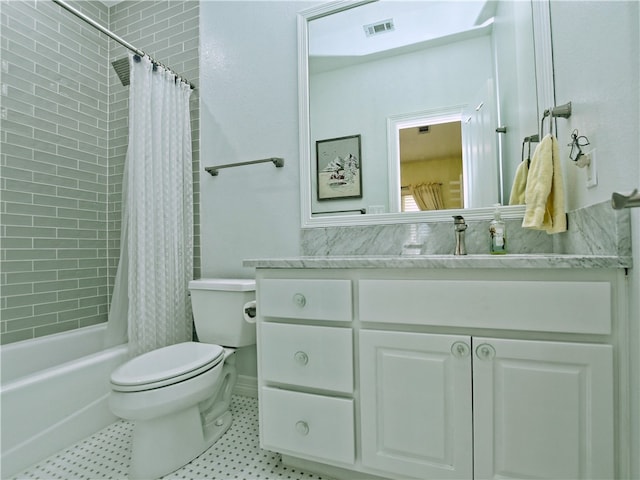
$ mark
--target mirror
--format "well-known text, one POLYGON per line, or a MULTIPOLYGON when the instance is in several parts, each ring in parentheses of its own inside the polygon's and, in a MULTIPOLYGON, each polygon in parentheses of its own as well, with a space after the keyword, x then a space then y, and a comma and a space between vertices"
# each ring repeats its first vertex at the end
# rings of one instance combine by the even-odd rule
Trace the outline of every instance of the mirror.
MULTIPOLYGON (((536 62, 550 63, 550 37, 547 3, 542 1, 522 2, 505 1, 367 0, 358 2, 331 2, 299 13, 299 81, 302 227, 317 226, 448 221, 459 212, 467 218, 490 218, 495 203, 507 204, 514 173, 521 159, 523 138, 538 132, 539 106, 549 105, 551 72, 536 67, 536 62), (456 180, 451 173, 441 173, 428 152, 422 154, 428 173, 409 174, 409 170, 420 172, 423 167, 401 168, 401 155, 410 148, 400 144, 404 131, 422 129, 422 135, 437 136, 440 125, 458 122, 461 132, 453 149, 462 151, 462 172, 456 180), (317 145, 359 135, 358 178, 362 185, 357 196, 318 196, 319 178, 327 178, 326 172, 318 171, 317 145), (446 199, 444 209, 410 212, 402 212, 411 185, 425 182, 439 184, 446 199), (507 133, 497 133, 496 128, 505 126, 507 133), (540 70, 546 78, 535 77, 540 70), (458 205, 449 199, 458 196, 458 205)), ((504 207, 505 217, 523 216, 524 206, 504 207)), ((337 155, 331 165, 340 169, 341 157, 337 155)))

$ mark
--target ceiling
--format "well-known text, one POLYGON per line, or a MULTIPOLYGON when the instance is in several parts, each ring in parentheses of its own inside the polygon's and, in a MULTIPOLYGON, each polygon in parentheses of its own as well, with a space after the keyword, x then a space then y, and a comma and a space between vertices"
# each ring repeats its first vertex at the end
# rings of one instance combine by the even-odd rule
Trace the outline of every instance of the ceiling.
POLYGON ((429 125, 429 131, 425 133, 419 133, 419 127, 402 128, 399 133, 400 144, 401 162, 421 161, 441 159, 462 158, 462 147, 461 126, 461 122, 453 122, 433 125, 429 125))
POLYGON ((315 19, 309 23, 309 56, 361 56, 432 40, 476 28, 492 17, 497 3, 490 0, 381 0, 315 19), (370 36, 366 35, 364 26, 380 22, 393 19, 394 29, 370 36))

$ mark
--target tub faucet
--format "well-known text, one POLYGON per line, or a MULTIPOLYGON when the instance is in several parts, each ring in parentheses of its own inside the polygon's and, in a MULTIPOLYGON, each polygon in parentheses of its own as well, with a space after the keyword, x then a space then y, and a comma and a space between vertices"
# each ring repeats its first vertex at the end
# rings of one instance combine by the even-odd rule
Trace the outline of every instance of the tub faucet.
POLYGON ((463 217, 459 215, 455 215, 457 216, 453 216, 454 220, 454 227, 456 243, 455 248, 454 255, 467 255, 465 244, 465 230, 468 228, 463 217))

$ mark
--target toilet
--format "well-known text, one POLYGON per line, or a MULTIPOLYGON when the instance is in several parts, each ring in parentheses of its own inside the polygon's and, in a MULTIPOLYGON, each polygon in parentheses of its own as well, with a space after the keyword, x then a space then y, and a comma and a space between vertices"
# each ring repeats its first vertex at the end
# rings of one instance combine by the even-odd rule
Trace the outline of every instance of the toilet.
POLYGON ((129 479, 155 479, 182 467, 214 444, 231 425, 232 419, 230 410, 231 394, 237 379, 234 354, 236 348, 256 344, 255 323, 250 323, 243 314, 245 304, 255 299, 255 279, 200 279, 189 282, 193 313, 198 342, 185 342, 157 349, 134 358, 117 368, 111 375, 110 409, 115 415, 133 422, 132 447, 129 479))

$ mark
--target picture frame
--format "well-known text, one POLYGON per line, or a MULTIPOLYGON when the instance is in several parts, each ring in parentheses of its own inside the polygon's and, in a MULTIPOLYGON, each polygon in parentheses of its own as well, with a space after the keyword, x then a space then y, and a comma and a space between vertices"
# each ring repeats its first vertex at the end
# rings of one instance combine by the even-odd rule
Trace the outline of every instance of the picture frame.
POLYGON ((353 135, 316 141, 316 159, 317 197, 318 201, 352 198, 362 198, 361 135, 353 135))

